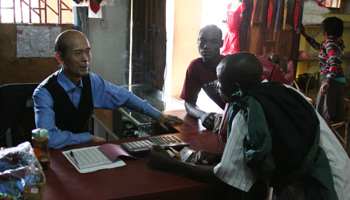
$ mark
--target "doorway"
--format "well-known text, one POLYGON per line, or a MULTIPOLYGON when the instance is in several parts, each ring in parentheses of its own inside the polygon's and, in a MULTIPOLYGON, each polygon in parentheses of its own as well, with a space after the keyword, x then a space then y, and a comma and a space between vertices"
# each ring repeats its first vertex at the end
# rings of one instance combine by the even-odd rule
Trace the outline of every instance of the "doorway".
POLYGON ((132 37, 132 54, 131 65, 132 75, 131 79, 133 84, 147 84, 159 90, 163 91, 164 81, 164 72, 166 64, 166 30, 165 23, 166 19, 165 15, 166 11, 166 0, 133 0, 132 15, 133 20, 132 37))

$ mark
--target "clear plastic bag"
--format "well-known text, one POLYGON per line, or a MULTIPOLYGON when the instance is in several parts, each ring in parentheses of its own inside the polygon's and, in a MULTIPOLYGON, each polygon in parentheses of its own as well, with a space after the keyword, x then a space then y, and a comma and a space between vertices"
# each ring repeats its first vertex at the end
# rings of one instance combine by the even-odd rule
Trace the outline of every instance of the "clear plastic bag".
POLYGON ((42 169, 36 158, 30 143, 28 142, 24 142, 15 147, 8 148, 0 151, 0 199, 23 199, 23 190, 25 186, 34 184, 42 182, 42 169))

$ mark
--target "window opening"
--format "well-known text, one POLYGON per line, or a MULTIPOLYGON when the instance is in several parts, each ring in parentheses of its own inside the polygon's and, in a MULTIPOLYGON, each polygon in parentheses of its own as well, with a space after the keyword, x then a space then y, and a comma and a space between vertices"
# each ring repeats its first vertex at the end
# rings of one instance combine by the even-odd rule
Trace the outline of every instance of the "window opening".
POLYGON ((13 23, 17 24, 32 23, 41 23, 39 24, 55 23, 59 24, 66 23, 72 23, 73 19, 72 14, 72 9, 68 2, 70 0, 0 0, 0 23, 13 23))

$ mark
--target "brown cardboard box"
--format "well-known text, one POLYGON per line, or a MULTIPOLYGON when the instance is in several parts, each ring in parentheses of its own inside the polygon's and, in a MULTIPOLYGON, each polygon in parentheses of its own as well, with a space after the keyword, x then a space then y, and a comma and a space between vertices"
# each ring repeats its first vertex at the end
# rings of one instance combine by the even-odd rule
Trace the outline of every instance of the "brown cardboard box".
POLYGON ((41 176, 40 179, 40 183, 32 185, 28 185, 24 187, 23 196, 24 196, 24 200, 42 200, 43 198, 44 189, 46 181, 45 175, 40 165, 38 161, 37 164, 38 166, 39 164, 40 168, 39 166, 41 176))

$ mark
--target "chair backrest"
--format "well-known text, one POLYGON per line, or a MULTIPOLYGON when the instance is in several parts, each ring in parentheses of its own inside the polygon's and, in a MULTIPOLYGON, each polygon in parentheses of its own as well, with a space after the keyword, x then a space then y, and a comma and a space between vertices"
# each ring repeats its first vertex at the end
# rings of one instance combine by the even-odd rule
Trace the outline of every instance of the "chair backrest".
POLYGON ((17 146, 19 144, 25 141, 31 141, 31 130, 35 128, 35 124, 33 104, 31 96, 32 96, 34 90, 38 85, 38 83, 16 83, 12 84, 8 84, 0 86, 0 146, 5 147, 17 146))

